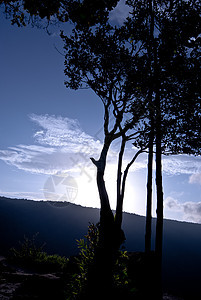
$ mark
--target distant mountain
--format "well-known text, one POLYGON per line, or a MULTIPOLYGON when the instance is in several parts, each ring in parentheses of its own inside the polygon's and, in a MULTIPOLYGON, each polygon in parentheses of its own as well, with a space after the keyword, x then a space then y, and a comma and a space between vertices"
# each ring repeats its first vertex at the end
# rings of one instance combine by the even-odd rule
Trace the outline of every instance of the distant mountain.
MULTIPOLYGON (((99 210, 94 208, 87 208, 72 204, 41 201, 10 199, 4 197, 0 197, 0 255, 6 255, 10 247, 18 246, 18 241, 22 241, 24 236, 31 238, 35 233, 39 232, 38 239, 41 244, 46 243, 44 250, 51 254, 55 253, 67 256, 73 255, 78 253, 76 239, 81 239, 87 232, 88 222, 95 223, 99 222, 99 210)), ((189 223, 168 220, 164 220, 164 236, 163 267, 164 287, 174 294, 182 294, 184 299, 197 300, 201 300, 201 225, 189 223)), ((145 219, 144 217, 133 214, 124 213, 123 220, 123 227, 126 237, 125 247, 127 251, 144 251, 145 219)), ((153 246, 154 248, 155 225, 155 219, 153 219, 153 246)))

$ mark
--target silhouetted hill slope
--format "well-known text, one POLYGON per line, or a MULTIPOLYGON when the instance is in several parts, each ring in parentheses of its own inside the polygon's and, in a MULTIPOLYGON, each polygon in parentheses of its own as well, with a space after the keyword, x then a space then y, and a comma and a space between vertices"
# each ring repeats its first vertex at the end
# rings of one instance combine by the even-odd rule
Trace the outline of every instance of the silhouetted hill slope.
MULTIPOLYGON (((40 232, 38 238, 42 243, 46 243, 45 251, 49 253, 55 253, 67 256, 73 255, 77 253, 77 248, 76 239, 82 238, 86 233, 89 222, 97 223, 99 219, 99 210, 94 208, 87 208, 71 204, 65 206, 57 207, 47 202, 41 201, 34 201, 11 199, 0 197, 0 255, 6 255, 9 248, 18 245, 18 241, 23 240, 24 235, 31 238, 36 232, 40 232)), ((184 294, 186 299, 197 300, 201 300, 201 225, 167 220, 164 220, 164 257, 163 261, 164 285, 171 292, 184 294)), ((123 228, 127 239, 125 245, 127 251, 144 251, 144 240, 145 218, 132 214, 124 213, 123 222, 123 228)), ((153 242, 154 240, 155 218, 153 221, 153 242)))
POLYGON ((18 241, 23 241, 24 235, 30 238, 36 233, 39 232, 38 240, 46 243, 45 250, 51 253, 56 253, 67 256, 75 254, 77 248, 76 239, 82 238, 87 232, 88 223, 92 222, 96 223, 98 221, 99 213, 98 209, 86 208, 74 205, 60 206, 54 206, 45 201, 37 201, 25 200, 11 199, 0 197, 0 231, 1 253, 5 254, 10 247, 18 245, 18 241))

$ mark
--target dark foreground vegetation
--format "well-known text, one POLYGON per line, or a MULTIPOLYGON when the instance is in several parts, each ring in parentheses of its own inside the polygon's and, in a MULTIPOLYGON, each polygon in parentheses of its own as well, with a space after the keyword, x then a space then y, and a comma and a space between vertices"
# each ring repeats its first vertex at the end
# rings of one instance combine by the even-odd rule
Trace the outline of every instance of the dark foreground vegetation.
POLYGON ((95 264, 94 260, 99 234, 98 226, 90 223, 86 237, 78 241, 79 255, 67 258, 56 255, 49 255, 43 251, 44 245, 39 245, 37 239, 37 233, 32 239, 24 238, 24 241, 20 242, 18 247, 11 249, 7 258, 1 259, 0 266, 0 272, 1 299, 6 299, 6 295, 10 295, 12 300, 23 299, 81 299, 100 299, 104 296, 107 299, 151 299, 154 294, 154 254, 148 257, 143 253, 138 252, 128 253, 122 250, 117 252, 113 272, 113 279, 111 283, 111 289, 107 290, 103 289, 97 293, 94 289, 95 283, 99 276, 107 276, 104 272, 95 278, 93 278, 93 285, 90 279, 90 273, 95 264), (152 273, 152 280, 150 281, 150 273, 152 273))
MULTIPOLYGON (((57 206, 43 201, 33 201, 1 198, 0 205, 0 255, 7 257, 1 263, 0 300, 11 299, 9 295, 15 292, 17 296, 22 295, 22 299, 28 294, 27 299, 68 299, 65 291, 72 292, 70 286, 79 291, 78 286, 82 286, 79 272, 80 268, 77 260, 82 261, 81 268, 86 267, 85 260, 81 260, 81 251, 86 254, 86 243, 80 242, 86 234, 89 222, 96 224, 99 219, 99 210, 94 208, 85 208, 80 206, 57 203, 57 206), (25 250, 30 248, 36 249, 30 252, 25 250), (9 252, 13 246, 16 250, 9 252), (8 257, 11 258, 11 253, 13 258, 8 261, 8 257), (24 240, 24 235, 29 238, 24 240), (50 255, 55 253, 59 255, 50 255)), ((201 290, 200 284, 201 252, 201 225, 169 220, 164 220, 164 248, 163 271, 163 293, 180 296, 184 300, 200 300, 201 290)), ((117 252, 121 256, 115 266, 115 274, 113 282, 118 295, 124 294, 123 299, 126 299, 126 293, 139 293, 137 290, 147 291, 150 296, 152 290, 157 288, 154 272, 154 261, 153 252, 151 252, 151 261, 144 255, 144 249, 145 217, 124 213, 123 220, 123 229, 127 238, 123 245, 127 253, 117 252), (151 278, 150 287, 145 282, 146 278, 151 278), (124 285, 120 284, 124 279, 124 285)), ((95 289, 96 300, 102 289, 99 284, 99 290, 95 289)), ((113 287, 111 300, 115 293, 113 287)), ((106 273, 103 267, 103 278, 106 273)), ((98 280, 97 275, 91 278, 98 280)), ((152 223, 155 224, 155 218, 152 223)))

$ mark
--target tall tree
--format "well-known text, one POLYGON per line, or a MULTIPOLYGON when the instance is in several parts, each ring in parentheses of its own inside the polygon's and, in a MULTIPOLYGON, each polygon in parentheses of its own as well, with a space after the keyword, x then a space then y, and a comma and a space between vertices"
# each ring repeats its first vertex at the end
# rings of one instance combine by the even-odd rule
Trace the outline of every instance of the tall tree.
MULTIPOLYGON (((66 85, 71 88, 76 89, 84 85, 91 88, 102 100, 104 107, 104 130, 105 138, 99 160, 91 159, 97 168, 97 182, 101 204, 101 230, 100 243, 103 249, 107 248, 111 250, 107 263, 102 265, 110 272, 111 268, 107 268, 110 264, 113 250, 118 248, 121 241, 121 233, 122 211, 125 186, 128 170, 139 154, 146 148, 149 152, 148 168, 147 199, 146 251, 150 252, 151 228, 151 203, 153 156, 153 152, 156 152, 157 215, 156 242, 155 249, 157 254, 158 270, 160 275, 162 254, 163 210, 162 165, 162 154, 180 153, 189 154, 201 154, 200 140, 200 120, 201 116, 200 109, 201 70, 200 59, 201 33, 200 18, 201 4, 199 0, 190 1, 184 0, 151 0, 147 1, 133 0, 125 1, 132 7, 132 13, 121 29, 113 28, 107 23, 108 11, 119 1, 95 1, 93 6, 89 0, 81 1, 55 1, 48 7, 48 1, 36 1, 36 6, 26 9, 31 16, 45 17, 49 20, 53 16, 62 20, 72 19, 77 25, 70 38, 62 34, 66 49, 65 71, 68 78, 66 85), (118 158, 117 175, 117 198, 116 217, 114 218, 112 213, 104 179, 107 156, 113 141, 121 137, 121 144, 118 158), (127 166, 122 175, 122 168, 123 157, 126 143, 132 141, 139 150, 127 166), (111 123, 111 115, 115 120, 111 123), (60 15, 63 8, 64 14, 60 15)), ((18 9, 13 6, 14 23, 19 23, 26 19, 18 9)), ((0 1, 8 5, 22 3, 28 5, 33 1, 0 1)), ((161 298, 161 290, 156 297, 161 298)))
MULTIPOLYGON (((139 1, 128 1, 133 8, 131 17, 127 19, 126 26, 127 24, 128 32, 135 40, 135 44, 138 44, 140 49, 139 55, 144 63, 141 69, 144 77, 141 81, 141 91, 148 103, 146 119, 148 119, 147 124, 149 129, 149 133, 147 137, 149 141, 148 145, 148 169, 147 192, 147 209, 146 222, 145 245, 146 254, 150 254, 151 246, 151 219, 152 197, 152 179, 153 157, 153 146, 155 143, 156 159, 156 175, 157 197, 157 214, 156 237, 156 242, 155 249, 157 260, 156 271, 157 279, 157 287, 155 296, 160 300, 162 290, 160 281, 161 276, 162 246, 163 220, 163 199, 162 176, 162 158, 161 160, 162 152, 161 143, 162 139, 161 116, 160 75, 160 67, 158 59, 158 41, 155 35, 156 27, 156 9, 154 1, 143 2, 139 1)), ((135 90, 136 86, 134 81, 133 89, 135 90)), ((146 284, 150 281, 149 277, 146 284)), ((150 270, 147 271, 151 274, 150 270)), ((139 137, 140 140, 143 137, 139 137)))
MULTIPOLYGON (((141 97, 130 93, 130 84, 127 74, 131 64, 138 60, 137 53, 133 56, 133 49, 129 50, 122 35, 121 29, 114 28, 106 22, 95 27, 91 28, 86 27, 73 29, 73 33, 69 38, 62 33, 62 37, 65 43, 66 56, 65 61, 65 73, 67 77, 66 86, 75 89, 83 87, 89 87, 98 95, 102 102, 104 107, 104 140, 102 150, 98 159, 90 158, 97 169, 97 183, 100 199, 101 208, 100 215, 100 234, 99 247, 97 251, 96 268, 97 276, 91 276, 97 280, 92 285, 97 288, 97 284, 105 287, 103 291, 107 291, 111 285, 111 272, 115 254, 124 238, 121 228, 122 220, 123 203, 126 181, 129 169, 141 152, 147 148, 146 141, 141 142, 139 149, 128 164, 123 173, 122 166, 126 143, 130 142, 138 136, 146 129, 143 122, 146 104, 141 97), (113 216, 107 191, 104 180, 107 156, 112 143, 116 138, 121 138, 120 151, 119 149, 117 168, 117 194, 116 215, 113 216), (133 114, 129 113, 132 111, 136 112, 133 114)), ((136 67, 136 74, 138 70, 136 67)))
MULTIPOLYGON (((145 62, 142 68, 144 76, 140 89, 144 96, 150 99, 149 114, 146 116, 150 119, 149 126, 150 130, 149 141, 149 153, 147 193, 147 218, 145 243, 147 252, 150 252, 151 214, 152 158, 153 143, 155 144, 156 158, 157 211, 156 239, 155 248, 157 256, 158 274, 159 276, 161 272, 162 254, 163 210, 162 165, 161 154, 199 154, 201 150, 200 143, 200 68, 200 1, 162 1, 152 0, 145 2, 137 1, 126 1, 133 9, 131 17, 127 19, 126 23, 128 34, 137 42, 140 49, 141 60, 145 62)), ((157 296, 160 300, 162 290, 161 289, 157 296)), ((135 91, 136 87, 133 79, 133 88, 135 91)), ((159 281, 161 277, 157 276, 159 281)))

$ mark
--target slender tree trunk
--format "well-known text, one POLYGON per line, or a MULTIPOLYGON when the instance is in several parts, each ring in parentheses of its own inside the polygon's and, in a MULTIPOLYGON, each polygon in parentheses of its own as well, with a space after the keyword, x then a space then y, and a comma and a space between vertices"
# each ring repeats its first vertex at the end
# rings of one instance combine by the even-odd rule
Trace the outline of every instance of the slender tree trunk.
POLYGON ((118 162, 117 179, 117 197, 116 214, 116 222, 120 224, 121 226, 122 218, 122 210, 123 206, 122 189, 121 185, 122 179, 122 168, 123 156, 125 148, 126 140, 124 136, 122 138, 121 148, 119 154, 118 162))
MULTIPOLYGON (((115 232, 117 236, 115 237, 116 243, 116 249, 118 249, 121 244, 125 239, 125 237, 124 233, 121 228, 122 223, 123 207, 123 202, 125 193, 125 189, 126 181, 129 169, 135 161, 139 155, 140 154, 143 152, 143 149, 141 149, 137 151, 132 160, 128 164, 124 172, 122 180, 119 180, 121 184, 121 186, 119 196, 117 199, 117 203, 115 220, 114 225, 115 223, 115 232)), ((126 141, 122 141, 122 146, 121 150, 123 150, 124 152, 125 142, 126 141)), ((122 173, 120 172, 118 172, 118 176, 122 177, 122 173)))
POLYGON ((111 141, 107 142, 106 140, 99 159, 100 160, 96 161, 91 157, 92 162, 96 165, 97 169, 97 183, 99 194, 101 206, 100 213, 99 241, 98 247, 95 251, 94 264, 90 267, 88 275, 88 283, 85 295, 84 294, 83 299, 94 299, 98 291, 100 297, 98 299, 106 298, 108 294, 112 292, 112 284, 113 276, 112 278, 113 262, 113 252, 114 242, 113 238, 114 234, 114 218, 113 213, 110 206, 109 199, 105 184, 104 177, 105 167, 106 163, 106 159, 108 151, 111 141))
POLYGON ((125 136, 123 134, 122 139, 121 148, 119 154, 118 162, 117 179, 117 201, 115 219, 115 237, 114 235, 115 242, 115 246, 117 250, 118 250, 120 246, 125 239, 124 233, 123 232, 121 228, 122 224, 123 206, 123 198, 124 198, 122 194, 122 166, 124 150, 125 150, 126 140, 125 136))
POLYGON ((107 226, 108 222, 111 223, 114 221, 113 214, 111 209, 108 195, 105 184, 104 177, 106 162, 107 154, 112 140, 109 140, 109 138, 105 138, 105 142, 99 159, 97 162, 94 158, 91 158, 92 161, 97 168, 97 185, 99 193, 101 210, 100 211, 100 223, 107 226))
MULTIPOLYGON (((160 62, 158 59, 157 43, 157 39, 155 39, 153 34, 153 60, 154 64, 153 66, 154 74, 153 72, 154 77, 155 109, 155 127, 156 149, 156 181, 157 201, 157 205, 156 236, 155 243, 156 265, 156 293, 155 300, 162 300, 162 259, 163 237, 163 195, 162 172, 162 150, 161 146, 162 138, 162 131, 161 124, 162 126, 161 115, 161 110, 160 87, 160 62)), ((156 8, 156 2, 157 1, 153 0, 152 5, 152 17, 154 23, 154 10, 158 8, 156 8)))
POLYGON ((146 222, 145 245, 145 252, 150 255, 151 249, 151 236, 152 214, 152 182, 153 160, 153 153, 154 131, 154 119, 155 109, 153 104, 153 100, 154 76, 154 71, 152 65, 153 65, 154 57, 154 18, 153 1, 149 0, 147 4, 149 9, 149 31, 150 37, 148 46, 149 60, 148 58, 149 64, 149 70, 150 74, 149 79, 150 83, 149 84, 148 107, 149 111, 150 125, 149 143, 148 164, 147 187, 147 201, 146 222))
POLYGON ((147 184, 147 203, 146 220, 146 224, 145 243, 145 253, 149 255, 151 251, 151 236, 152 228, 151 230, 152 224, 152 179, 153 161, 153 135, 151 132, 149 142, 148 165, 148 169, 147 184))
POLYGON ((156 268, 157 274, 157 282, 159 289, 157 297, 157 299, 162 299, 162 259, 163 237, 163 196, 162 175, 162 160, 161 141, 162 137, 161 126, 161 120, 160 101, 160 97, 158 93, 156 95, 156 108, 157 112, 156 121, 156 178, 157 200, 157 213, 156 232, 155 251, 156 255, 157 269, 156 268))
POLYGON ((112 242, 112 233, 114 225, 114 217, 110 206, 109 199, 106 189, 104 179, 104 175, 103 171, 99 170, 97 170, 97 185, 98 187, 101 204, 100 215, 100 239, 99 243, 102 248, 108 247, 112 242))
POLYGON ((118 250, 120 246, 125 240, 125 236, 123 231, 121 227, 122 226, 123 208, 123 202, 125 193, 125 189, 126 181, 129 169, 135 161, 137 158, 143 151, 142 149, 137 151, 133 158, 127 166, 125 170, 122 179, 122 165, 123 155, 125 148, 126 140, 124 135, 122 139, 121 149, 119 155, 118 167, 117 178, 117 198, 116 213, 114 223, 115 228, 115 232, 114 237, 115 241, 114 246, 115 244, 115 249, 118 250))

